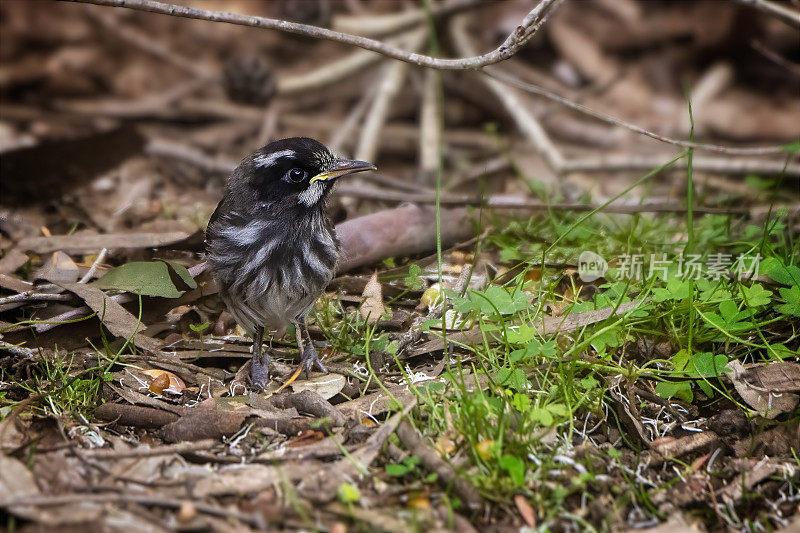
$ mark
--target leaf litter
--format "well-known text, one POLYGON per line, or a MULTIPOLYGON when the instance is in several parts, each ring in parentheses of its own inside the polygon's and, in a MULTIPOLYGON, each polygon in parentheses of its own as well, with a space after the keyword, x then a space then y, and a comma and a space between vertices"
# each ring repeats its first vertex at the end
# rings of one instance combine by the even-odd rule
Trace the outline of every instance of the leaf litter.
MULTIPOLYGON (((51 62, 3 59, 11 67, 0 88, 12 104, 1 122, 13 142, 3 153, 0 283, 0 350, 0 517, 5 524, 100 527, 122 522, 130 529, 303 529, 408 531, 408 527, 493 530, 524 527, 550 530, 660 528, 701 530, 787 528, 797 524, 798 376, 797 209, 781 206, 772 219, 756 215, 774 193, 798 202, 792 187, 753 174, 746 185, 707 180, 701 201, 754 209, 742 219, 713 215, 694 222, 700 244, 732 254, 747 246, 764 256, 759 277, 721 276, 694 284, 675 278, 640 285, 619 280, 620 260, 610 260, 608 275, 587 283, 579 277, 579 252, 590 248, 609 258, 687 237, 678 217, 592 218, 575 227, 575 214, 502 215, 450 205, 440 211, 442 262, 437 264, 432 182, 384 189, 378 199, 366 197, 360 183, 330 207, 345 251, 338 276, 314 309, 311 334, 331 373, 303 376, 281 389, 297 368, 292 341, 273 340, 274 382, 268 395, 251 394, 240 377, 250 352, 201 265, 202 232, 230 163, 252 148, 250 141, 304 130, 323 138, 348 120, 335 114, 361 98, 362 86, 280 101, 283 110, 231 103, 210 84, 179 78, 182 49, 199 42, 197 69, 208 68, 241 28, 175 31, 177 22, 137 16, 115 20, 122 32, 95 33, 97 14, 52 5, 69 25, 48 15, 38 38, 11 24, 12 40, 39 44, 19 56, 52 55, 51 62), (107 46, 120 61, 93 61, 107 46), (387 209, 386 198, 417 201, 421 202, 387 209), (105 247, 109 256, 83 281, 105 247), (321 101, 333 116, 320 117, 321 101)), ((772 68, 698 104, 714 85, 735 83, 722 66, 707 70, 676 48, 718 50, 734 18, 729 5, 710 18, 706 1, 691 7, 698 23, 689 25, 673 8, 625 3, 565 8, 550 36, 557 55, 544 78, 596 108, 635 115, 652 128, 683 115, 684 93, 652 80, 670 79, 669 67, 698 71, 706 83, 692 95, 699 127, 727 139, 784 139, 793 114, 763 103, 760 84, 790 89, 772 68), (640 48, 642 36, 620 29, 645 25, 660 21, 650 40, 671 45, 640 48), (656 93, 663 107, 645 110, 656 93), (619 51, 644 50, 640 59, 619 51)), ((444 77, 455 98, 445 103, 446 204, 474 196, 477 179, 490 193, 548 204, 542 192, 609 198, 629 183, 571 172, 565 187, 496 115, 485 113, 487 95, 478 85, 444 77)), ((580 156, 576 169, 614 147, 628 157, 641 147, 595 124, 544 109, 545 127, 580 156)), ((385 126, 381 155, 387 175, 408 176, 418 143, 416 125, 406 121, 411 91, 398 97, 398 114, 385 126)), ((648 194, 661 199, 674 195, 679 173, 666 170, 648 194)), ((42 12, 21 3, 4 7, 14 21, 38 19, 42 12)), ((262 46, 272 52, 304 49, 302 44, 265 35, 262 46)), ((317 62, 340 58, 341 49, 320 44, 317 62)), ((781 49, 785 30, 771 28, 766 49, 781 49)), ((513 68, 540 69, 526 51, 513 68)), ((759 56, 736 64, 765 68, 759 56)), ((519 22, 513 5, 500 19, 519 22)), ((490 29, 476 35, 490 48, 490 29)))

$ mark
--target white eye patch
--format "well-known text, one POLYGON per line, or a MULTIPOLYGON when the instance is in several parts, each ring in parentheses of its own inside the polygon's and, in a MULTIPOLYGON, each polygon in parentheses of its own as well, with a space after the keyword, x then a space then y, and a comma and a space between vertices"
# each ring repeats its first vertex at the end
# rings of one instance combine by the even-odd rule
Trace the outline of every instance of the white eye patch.
POLYGON ((286 157, 292 157, 296 155, 295 151, 288 149, 265 155, 259 155, 253 158, 254 162, 257 167, 267 167, 271 166, 275 163, 280 159, 286 157))

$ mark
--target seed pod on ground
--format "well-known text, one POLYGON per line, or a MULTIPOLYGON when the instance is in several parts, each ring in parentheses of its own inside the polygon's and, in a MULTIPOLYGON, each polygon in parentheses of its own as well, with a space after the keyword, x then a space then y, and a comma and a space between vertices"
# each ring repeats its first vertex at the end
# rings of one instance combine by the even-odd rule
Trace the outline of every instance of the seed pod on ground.
POLYGON ((237 55, 228 60, 223 68, 223 85, 228 98, 235 102, 253 105, 264 105, 273 97, 276 91, 276 73, 264 56, 256 53, 247 53, 245 54, 237 55))

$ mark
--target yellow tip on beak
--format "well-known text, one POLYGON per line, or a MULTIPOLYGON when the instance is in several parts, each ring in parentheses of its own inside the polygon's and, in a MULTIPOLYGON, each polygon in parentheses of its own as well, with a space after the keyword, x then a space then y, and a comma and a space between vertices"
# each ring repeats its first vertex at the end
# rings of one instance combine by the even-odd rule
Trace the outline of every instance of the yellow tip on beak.
POLYGON ((328 170, 312 177, 309 182, 310 185, 316 181, 324 181, 331 180, 349 174, 370 170, 376 170, 376 167, 371 163, 364 161, 344 159, 335 159, 328 170))

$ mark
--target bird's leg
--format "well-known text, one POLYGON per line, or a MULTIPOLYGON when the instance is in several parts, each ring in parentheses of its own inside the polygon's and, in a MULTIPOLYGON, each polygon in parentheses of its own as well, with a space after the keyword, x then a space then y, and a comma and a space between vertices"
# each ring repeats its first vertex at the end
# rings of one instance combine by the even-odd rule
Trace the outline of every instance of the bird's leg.
POLYGON ((266 349, 262 355, 262 346, 264 331, 264 327, 257 327, 253 336, 253 344, 251 368, 251 386, 253 390, 260 391, 265 389, 269 376, 269 368, 270 356, 266 349))
POLYGON ((323 365, 319 359, 319 356, 310 336, 306 323, 306 318, 303 316, 297 318, 295 322, 297 342, 301 360, 301 365, 305 367, 307 375, 315 365, 323 372, 327 373, 327 369, 323 365), (307 342, 304 347, 304 338, 307 342))

